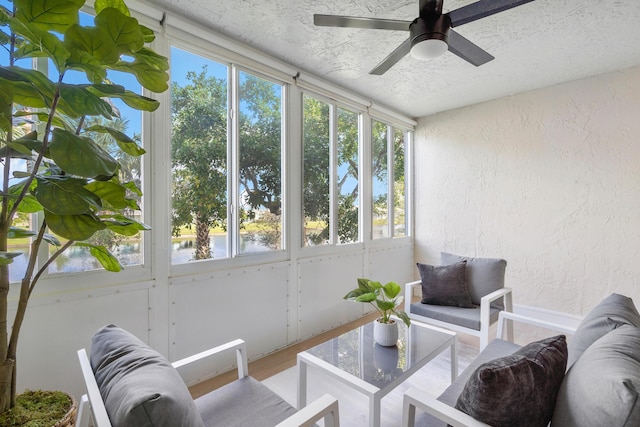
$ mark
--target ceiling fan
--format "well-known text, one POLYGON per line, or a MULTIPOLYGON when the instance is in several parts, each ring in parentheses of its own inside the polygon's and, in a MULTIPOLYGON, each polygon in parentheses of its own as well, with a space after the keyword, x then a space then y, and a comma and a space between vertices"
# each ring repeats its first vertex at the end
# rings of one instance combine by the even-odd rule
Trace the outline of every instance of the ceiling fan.
POLYGON ((410 51, 412 56, 418 59, 430 59, 443 54, 448 50, 463 59, 474 65, 479 66, 494 59, 492 55, 456 32, 452 28, 525 4, 535 0, 481 0, 446 13, 442 13, 443 0, 419 0, 419 16, 412 21, 331 15, 314 14, 314 25, 321 26, 392 30, 401 31, 409 31, 411 36, 368 73, 381 76, 410 51))

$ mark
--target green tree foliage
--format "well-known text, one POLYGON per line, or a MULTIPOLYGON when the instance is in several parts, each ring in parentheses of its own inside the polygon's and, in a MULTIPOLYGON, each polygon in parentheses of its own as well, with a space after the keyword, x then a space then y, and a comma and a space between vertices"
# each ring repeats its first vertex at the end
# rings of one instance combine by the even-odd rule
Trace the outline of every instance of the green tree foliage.
POLYGON ((117 98, 136 110, 155 111, 159 102, 130 91, 108 79, 109 70, 133 74, 142 86, 155 93, 168 89, 168 61, 144 45, 155 38, 152 31, 138 23, 121 0, 95 0, 94 7, 97 15, 92 26, 79 25, 79 12, 85 1, 14 0, 12 11, 0 6, 0 46, 8 53, 9 63, 0 65, 0 157, 3 167, 0 214, 0 382, 0 412, 15 405, 16 385, 15 371, 18 339, 29 299, 40 276, 71 245, 88 247, 91 254, 109 271, 120 271, 121 265, 105 246, 84 242, 100 231, 109 230, 120 235, 131 236, 148 227, 125 216, 126 211, 139 209, 137 199, 141 194, 138 184, 122 174, 123 168, 119 160, 142 155, 144 151, 135 141, 106 122, 86 127, 97 116, 109 121, 119 115, 108 98, 117 98), (13 259, 22 254, 9 250, 9 239, 31 239, 31 245, 26 269, 19 288, 18 305, 12 325, 8 318, 9 272, 13 259), (40 71, 16 66, 18 58, 49 58, 57 74, 53 81, 40 71), (42 244, 58 247, 43 265, 37 265, 36 258, 42 244), (76 84, 65 78, 69 70, 84 72, 90 84, 76 84), (38 213, 43 220, 34 231, 24 225, 23 215, 38 213), (96 133, 110 135, 108 147, 102 146, 94 140, 96 133), (67 241, 63 244, 47 230, 67 241))
MULTIPOLYGON (((181 86, 175 82, 172 87, 173 125, 172 129, 173 207, 172 233, 177 236, 181 227, 194 225, 196 229, 196 246, 195 259, 206 259, 211 257, 209 230, 213 227, 227 228, 228 169, 227 164, 227 86, 226 81, 207 75, 206 67, 198 73, 187 72, 188 85, 181 86)), ((254 219, 254 209, 266 208, 270 215, 264 223, 269 230, 260 236, 262 243, 274 248, 278 247, 281 233, 279 224, 281 212, 281 121, 281 97, 272 83, 242 72, 240 82, 239 142, 239 185, 243 192, 241 202, 246 204, 240 218, 241 222, 254 219)))
POLYGON ((173 200, 172 229, 173 235, 177 236, 181 227, 194 225, 196 230, 196 259, 206 259, 212 257, 209 241, 209 229, 215 226, 226 228, 227 192, 227 86, 225 81, 208 75, 205 67, 198 73, 191 71, 187 73, 188 84, 181 86, 174 82, 172 86, 172 159, 173 181, 172 192, 173 200))

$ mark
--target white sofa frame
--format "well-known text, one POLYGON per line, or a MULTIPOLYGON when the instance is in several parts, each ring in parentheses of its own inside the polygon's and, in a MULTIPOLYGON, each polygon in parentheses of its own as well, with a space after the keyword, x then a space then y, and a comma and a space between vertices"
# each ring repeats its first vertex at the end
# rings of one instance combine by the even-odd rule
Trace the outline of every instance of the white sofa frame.
MULTIPOLYGON (((415 414, 416 408, 428 413, 454 427, 490 427, 489 425, 477 420, 465 413, 438 400, 430 394, 422 390, 411 388, 405 392, 403 399, 403 410, 402 427, 413 427, 415 424, 415 414)), ((502 338, 505 328, 505 321, 508 321, 509 330, 512 332, 512 327, 513 322, 520 322, 534 326, 552 330, 569 335, 573 335, 576 331, 576 327, 554 323, 531 317, 515 314, 511 312, 501 311, 499 315, 497 330, 497 338, 502 338)), ((509 340, 513 342, 512 336, 509 340)))
MULTIPOLYGON (((488 345, 490 328, 492 324, 490 321, 490 307, 491 303, 502 298, 504 302, 504 308, 503 312, 513 313, 512 292, 511 288, 505 287, 492 292, 482 297, 480 307, 480 330, 473 329, 451 323, 446 322, 416 314, 411 312, 410 307, 413 301, 414 292, 414 288, 421 286, 421 280, 406 283, 405 290, 404 311, 414 320, 462 333, 468 334, 474 336, 479 337, 480 343, 479 347, 481 351, 488 345)), ((510 341, 513 341, 513 333, 511 325, 507 325, 507 336, 510 341)))
MULTIPOLYGON (((76 423, 76 427, 88 427, 92 425, 96 427, 112 427, 86 351, 84 348, 77 351, 87 393, 80 399, 76 423)), ((314 426, 316 422, 324 418, 325 426, 332 427, 339 427, 339 412, 337 399, 326 393, 321 397, 274 427, 309 427, 314 426)), ((246 345, 243 340, 238 339, 185 358, 172 363, 173 367, 178 370, 182 367, 198 361, 232 351, 236 351, 238 378, 248 377, 248 367, 246 345)))

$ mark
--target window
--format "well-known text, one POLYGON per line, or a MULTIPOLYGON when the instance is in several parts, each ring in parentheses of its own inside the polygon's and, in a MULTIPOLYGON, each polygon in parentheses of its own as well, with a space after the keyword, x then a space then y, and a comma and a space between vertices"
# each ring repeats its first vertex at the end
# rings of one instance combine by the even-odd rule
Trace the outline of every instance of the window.
POLYGON ((372 120, 371 144, 372 148, 371 152, 372 160, 372 194, 373 198, 372 211, 372 238, 374 239, 390 237, 389 230, 389 175, 388 160, 389 156, 388 145, 388 126, 380 121, 372 120))
POLYGON ((393 237, 402 237, 407 235, 407 206, 405 174, 406 166, 407 132, 376 120, 372 120, 372 234, 372 238, 377 239, 393 237))
POLYGON ((248 253, 282 249, 282 91, 282 85, 274 83, 244 72, 239 72, 239 189, 238 194, 239 240, 238 253, 248 253))
POLYGON ((311 246, 329 243, 330 209, 330 105, 308 95, 303 96, 303 174, 304 246, 311 246))
POLYGON ((177 264, 198 260, 231 258, 237 255, 282 250, 282 149, 283 141, 282 122, 283 85, 174 47, 171 50, 173 80, 171 89, 172 115, 172 263, 177 264))
MULTIPOLYGON (((80 129, 80 136, 88 136, 120 163, 119 180, 125 186, 132 182, 141 189, 143 179, 141 158, 129 155, 117 147, 118 143, 105 129, 119 131, 134 140, 138 145, 142 145, 142 111, 131 108, 119 98, 111 98, 114 112, 113 118, 108 120, 101 116, 90 116, 83 120, 68 118, 68 125, 80 129), (101 131, 90 131, 91 127, 103 129, 101 131)), ((125 267, 144 264, 142 232, 130 237, 112 232, 109 228, 97 232, 85 242, 106 247, 119 261, 125 267)), ((99 261, 91 255, 89 248, 73 245, 56 258, 54 262, 48 266, 47 273, 54 274, 100 270, 104 269, 99 261)), ((15 259, 10 270, 10 282, 19 281, 24 275, 30 250, 30 238, 10 239, 10 251, 20 252, 24 254, 15 259)), ((27 58, 18 59, 15 63, 24 68, 34 68, 47 75, 52 82, 57 82, 60 77, 58 70, 51 60, 44 58, 27 58)), ((111 82, 122 86, 127 90, 141 94, 142 88, 133 75, 125 73, 109 70, 107 77, 111 82)), ((40 214, 18 213, 17 224, 36 230, 43 219, 40 214)), ((43 131, 44 124, 35 116, 24 117, 24 123, 18 127, 18 134, 23 134, 33 130, 43 131)), ((62 82, 73 84, 89 84, 85 72, 66 70, 62 82)), ((37 268, 42 267, 59 248, 53 245, 43 244, 40 248, 37 268)), ((30 165, 25 160, 12 159, 11 169, 13 173, 29 170, 30 165)), ((124 215, 142 223, 142 212, 133 205, 124 209, 124 215)), ((84 25, 93 25, 94 16, 80 12, 80 22, 84 25)), ((8 65, 9 57, 7 49, 0 49, 0 64, 8 65)), ((141 206, 141 197, 129 189, 126 197, 134 200, 141 206)), ((8 185, 16 184, 22 180, 11 178, 8 185)), ((56 236, 63 245, 67 240, 56 236)), ((0 139, 5 140, 1 134, 0 139)))
POLYGON ((338 107, 337 142, 337 176, 338 212, 338 244, 351 243, 359 241, 359 153, 359 115, 355 113, 338 107))
POLYGON ((172 75, 171 89, 171 116, 172 220, 172 263, 177 263, 214 258, 224 258, 229 256, 227 215, 228 185, 227 145, 228 135, 228 67, 197 55, 172 47, 171 52, 172 75))
POLYGON ((333 243, 340 244, 359 242, 359 175, 360 115, 356 113, 305 94, 303 98, 303 198, 304 220, 304 246, 311 246, 333 243))

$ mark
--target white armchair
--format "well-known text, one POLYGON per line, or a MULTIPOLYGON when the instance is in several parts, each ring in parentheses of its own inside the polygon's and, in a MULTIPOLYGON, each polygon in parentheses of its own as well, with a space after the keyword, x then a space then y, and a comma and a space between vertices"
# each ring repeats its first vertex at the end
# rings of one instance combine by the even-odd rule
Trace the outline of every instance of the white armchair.
MULTIPOLYGON (((405 285, 405 312, 414 320, 478 337, 480 341, 480 350, 484 349, 489 342, 490 328, 498 319, 498 315, 501 311, 512 312, 512 293, 510 288, 504 286, 504 280, 506 265, 506 261, 502 259, 464 257, 446 253, 441 253, 441 264, 446 265, 466 260, 466 273, 468 289, 472 303, 477 305, 472 308, 416 303, 412 303, 416 288, 421 289, 421 281, 410 282, 405 285)), ((508 340, 514 339, 509 323, 506 329, 508 340)))
POLYGON ((327 426, 339 427, 338 400, 327 394, 298 411, 261 383, 248 376, 248 368, 245 342, 239 339, 202 352, 170 364, 158 353, 124 330, 111 325, 104 328, 94 336, 90 361, 84 348, 77 352, 87 392, 81 399, 76 423, 78 427, 114 427, 143 425, 169 426, 184 425, 194 426, 239 425, 290 427, 312 426, 322 418, 327 426), (193 400, 179 374, 180 368, 209 357, 214 357, 232 351, 237 352, 238 380, 193 400))

